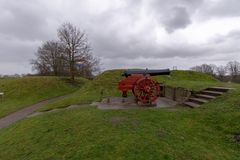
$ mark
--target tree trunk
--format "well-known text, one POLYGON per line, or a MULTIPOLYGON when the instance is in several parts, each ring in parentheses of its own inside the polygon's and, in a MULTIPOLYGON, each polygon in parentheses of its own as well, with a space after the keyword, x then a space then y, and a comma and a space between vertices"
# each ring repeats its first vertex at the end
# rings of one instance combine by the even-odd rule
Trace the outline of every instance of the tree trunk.
POLYGON ((74 81, 75 79, 74 73, 72 71, 71 73, 71 80, 74 81))
POLYGON ((74 81, 75 79, 74 67, 74 63, 71 63, 70 68, 70 72, 71 80, 74 81))

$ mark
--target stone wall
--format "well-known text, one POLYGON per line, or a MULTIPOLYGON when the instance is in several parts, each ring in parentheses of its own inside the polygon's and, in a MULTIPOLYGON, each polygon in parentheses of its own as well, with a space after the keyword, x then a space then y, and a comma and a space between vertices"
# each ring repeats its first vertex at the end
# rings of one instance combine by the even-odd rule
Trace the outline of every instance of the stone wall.
POLYGON ((163 96, 167 98, 171 99, 178 102, 178 103, 182 103, 191 96, 192 92, 184 88, 178 87, 163 86, 162 89, 162 95, 160 96, 163 96))

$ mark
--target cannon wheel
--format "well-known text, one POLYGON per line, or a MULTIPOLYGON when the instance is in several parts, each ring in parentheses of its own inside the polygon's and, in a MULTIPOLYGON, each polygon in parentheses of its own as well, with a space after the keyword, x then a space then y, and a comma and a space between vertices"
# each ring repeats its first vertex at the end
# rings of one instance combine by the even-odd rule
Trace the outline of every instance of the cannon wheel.
POLYGON ((134 94, 138 101, 142 102, 144 104, 152 104, 157 98, 160 94, 160 88, 159 83, 149 77, 145 77, 140 79, 139 79, 134 86, 133 90, 133 94, 134 94))

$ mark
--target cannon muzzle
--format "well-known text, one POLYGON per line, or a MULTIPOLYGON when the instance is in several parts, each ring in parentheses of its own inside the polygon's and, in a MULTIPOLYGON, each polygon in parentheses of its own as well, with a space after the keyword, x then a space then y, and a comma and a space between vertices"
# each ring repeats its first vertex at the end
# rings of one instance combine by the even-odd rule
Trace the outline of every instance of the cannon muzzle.
POLYGON ((151 70, 145 69, 146 70, 142 69, 130 69, 125 71, 123 71, 125 72, 121 75, 127 77, 133 74, 137 74, 148 75, 152 76, 163 75, 168 75, 170 74, 170 70, 168 69, 155 70, 151 70))

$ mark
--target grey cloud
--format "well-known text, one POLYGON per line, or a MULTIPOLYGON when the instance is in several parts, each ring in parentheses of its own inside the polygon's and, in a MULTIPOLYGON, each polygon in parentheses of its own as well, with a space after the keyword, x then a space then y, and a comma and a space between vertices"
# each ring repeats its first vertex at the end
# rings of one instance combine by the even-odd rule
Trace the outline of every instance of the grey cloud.
POLYGON ((177 29, 181 29, 186 28, 190 23, 191 25, 191 21, 190 16, 187 11, 186 8, 182 7, 176 7, 172 8, 166 15, 168 15, 164 18, 163 23, 164 24, 167 31, 167 32, 171 33, 175 30, 177 29))
MULTIPOLYGON (((178 46, 170 44, 166 45, 156 43, 154 40, 156 38, 154 34, 151 34, 152 28, 157 27, 152 24, 145 26, 145 28, 135 33, 134 28, 131 28, 135 24, 134 18, 131 17, 133 13, 136 13, 132 16, 136 17, 138 14, 138 7, 132 9, 130 19, 128 15, 122 24, 118 22, 118 13, 124 11, 126 15, 128 14, 129 9, 124 10, 110 11, 102 13, 102 15, 91 19, 101 25, 96 26, 92 25, 88 25, 87 30, 92 41, 92 44, 97 55, 101 56, 103 58, 114 58, 125 57, 133 59, 141 56, 146 58, 149 57, 172 57, 176 56, 177 57, 196 56, 200 55, 211 49, 207 48, 202 48, 194 45, 184 44, 178 46)), ((190 22, 189 18, 186 12, 186 9, 182 7, 175 7, 174 10, 175 14, 173 16, 171 20, 166 20, 166 24, 169 30, 173 31, 174 29, 183 28, 187 26, 190 22)), ((170 15, 169 13, 165 15, 170 15)))
POLYGON ((149 7, 153 9, 154 17, 155 15, 158 19, 159 24, 164 26, 167 32, 170 33, 174 32, 174 30, 178 29, 182 29, 186 28, 190 23, 191 25, 191 18, 200 7, 204 4, 204 0, 174 0, 170 1, 160 0, 152 0, 151 6, 149 7))
POLYGON ((31 71, 31 67, 29 67, 29 63, 27 62, 0 62, 0 75, 8 74, 6 75, 12 74, 12 75, 17 73, 19 74, 26 73, 30 73, 31 71))
MULTIPOLYGON (((233 30, 228 33, 224 35, 215 35, 211 40, 210 38, 209 42, 215 44, 225 43, 230 41, 232 43, 240 41, 240 30, 233 30)), ((236 46, 232 48, 238 47, 236 46)))
MULTIPOLYGON (((113 3, 112 7, 95 12, 99 8, 91 8, 90 1, 83 1, 71 0, 67 1, 47 0, 2 0, 0 3, 0 64, 0 74, 5 70, 13 73, 14 69, 7 69, 6 66, 11 66, 15 67, 16 72, 29 72, 31 66, 26 67, 30 59, 34 58, 34 53, 42 41, 55 39, 57 27, 63 22, 68 21, 86 31, 93 48, 94 54, 101 57, 103 63, 106 68, 127 67, 166 67, 176 65, 187 68, 193 64, 204 63, 210 55, 213 61, 218 59, 222 61, 226 56, 233 57, 240 50, 238 46, 240 34, 236 31, 222 36, 216 37, 213 41, 200 45, 183 42, 178 42, 160 43, 156 41, 156 34, 155 29, 163 28, 170 33, 169 36, 174 35, 176 30, 181 29, 187 30, 189 25, 195 20, 195 13, 206 14, 211 14, 220 15, 222 3, 208 5, 207 1, 199 0, 173 0, 169 1, 163 0, 126 0, 122 6, 115 6, 115 1, 111 0, 107 3, 113 3), (210 13, 210 8, 215 8, 217 8, 210 13), (18 67, 15 66, 22 65, 18 67)), ((224 15, 232 15, 224 10, 224 15)), ((238 10, 233 12, 237 14, 238 10)), ((224 3, 229 2, 225 0, 224 3)))
POLYGON ((8 0, 0 3, 2 4, 0 8, 2 10, 3 14, 0 15, 0 21, 1 19, 0 28, 0 33, 5 34, 9 36, 10 35, 19 39, 28 40, 37 40, 46 39, 46 37, 49 37, 47 31, 48 24, 47 21, 47 15, 48 11, 46 7, 41 3, 40 2, 42 1, 37 1, 33 3, 29 0, 23 1, 25 0, 17 0, 19 1, 12 0, 8 0))
POLYGON ((229 38, 237 40, 240 40, 240 30, 234 30, 230 31, 226 36, 222 36, 224 37, 229 39, 229 38))
POLYGON ((96 51, 98 51, 103 58, 115 58, 126 57, 132 59, 139 57, 150 58, 157 58, 162 57, 160 58, 179 57, 199 57, 212 51, 212 48, 206 45, 202 46, 187 44, 174 44, 176 45, 170 44, 157 44, 156 42, 149 40, 144 39, 144 36, 140 37, 127 37, 128 41, 122 41, 118 36, 113 33, 110 33, 111 37, 106 37, 99 35, 99 37, 94 38, 95 40, 93 43, 94 46, 96 51))
POLYGON ((233 30, 228 33, 224 35, 217 35, 208 41, 207 45, 212 48, 212 52, 209 53, 210 57, 211 56, 213 57, 210 59, 217 61, 224 61, 224 59, 226 63, 226 61, 235 60, 240 60, 240 45, 239 47, 240 39, 240 30, 233 30))
POLYGON ((240 16, 240 1, 238 0, 219 0, 221 1, 212 2, 206 1, 206 8, 203 9, 202 12, 206 17, 236 17, 240 16))
POLYGON ((33 59, 35 50, 40 43, 41 42, 35 41, 25 41, 13 39, 1 39, 0 37, 0 49, 1 47, 0 54, 0 63, 7 62, 22 62, 28 62, 32 57, 33 59))
POLYGON ((189 9, 189 11, 193 12, 203 4, 204 4, 204 0, 173 0, 169 1, 163 0, 151 0, 151 7, 152 7, 158 10, 159 11, 164 11, 170 9, 168 8, 172 8, 176 6, 183 6, 189 9))

